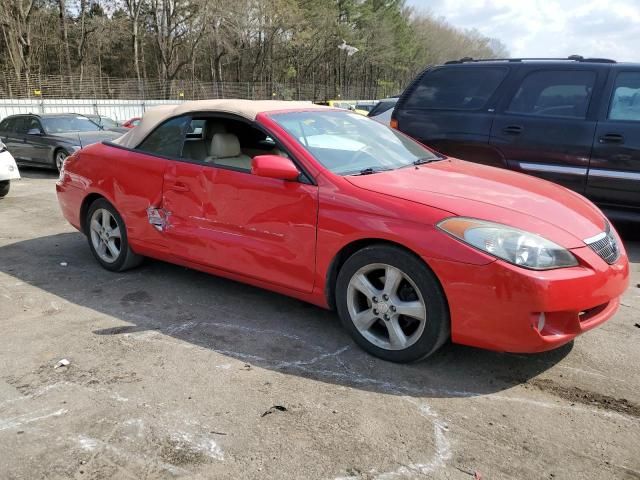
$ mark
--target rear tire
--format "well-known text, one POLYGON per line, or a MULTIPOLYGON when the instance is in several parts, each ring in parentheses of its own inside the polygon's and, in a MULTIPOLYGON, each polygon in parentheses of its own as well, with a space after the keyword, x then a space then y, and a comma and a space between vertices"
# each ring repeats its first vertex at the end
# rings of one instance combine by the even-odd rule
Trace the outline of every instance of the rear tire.
POLYGON ((346 260, 338 275, 336 286, 336 304, 342 323, 358 345, 371 354, 388 361, 403 363, 421 360, 432 354, 446 342, 450 335, 450 322, 448 306, 445 295, 437 278, 424 262, 411 253, 401 248, 387 245, 373 245, 362 249, 346 260))
POLYGON ((0 181, 0 198, 2 198, 6 196, 9 192, 10 188, 10 182, 11 181, 8 180, 4 181, 0 181))
POLYGON ((144 257, 138 255, 132 251, 129 245, 125 223, 113 205, 102 197, 93 202, 88 210, 86 218, 86 233, 91 251, 102 267, 110 271, 119 272, 138 266, 142 261, 144 257))
POLYGON ((57 170, 59 173, 61 169, 65 159, 69 156, 69 153, 64 149, 60 148, 55 151, 54 156, 54 166, 57 170))

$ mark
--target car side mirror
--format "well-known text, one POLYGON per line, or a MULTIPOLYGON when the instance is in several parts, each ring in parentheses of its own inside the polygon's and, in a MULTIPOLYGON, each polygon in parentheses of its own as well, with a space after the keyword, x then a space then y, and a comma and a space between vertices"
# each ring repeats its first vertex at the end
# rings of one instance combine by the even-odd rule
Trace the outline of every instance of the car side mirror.
POLYGON ((276 155, 260 155, 252 158, 251 170, 252 174, 259 176, 284 180, 295 180, 299 178, 300 172, 298 169, 290 159, 276 155))
POLYGON ((32 128, 27 131, 27 135, 42 135, 42 131, 40 129, 36 128, 32 128))

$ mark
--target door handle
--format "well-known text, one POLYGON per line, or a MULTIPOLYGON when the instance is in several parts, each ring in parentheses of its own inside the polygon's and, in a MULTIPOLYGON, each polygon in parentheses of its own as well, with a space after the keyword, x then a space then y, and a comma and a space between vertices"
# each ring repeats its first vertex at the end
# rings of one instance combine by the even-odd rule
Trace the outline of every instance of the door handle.
POLYGON ((180 182, 176 182, 176 183, 171 184, 169 188, 174 191, 181 192, 187 192, 191 189, 185 184, 180 182))
POLYGON ((617 143, 621 144, 624 143, 624 136, 620 134, 610 133, 609 133, 599 137, 599 143, 617 143))
POLYGON ((503 133, 513 135, 518 135, 523 132, 523 127, 516 125, 511 125, 503 128, 502 131, 503 133))

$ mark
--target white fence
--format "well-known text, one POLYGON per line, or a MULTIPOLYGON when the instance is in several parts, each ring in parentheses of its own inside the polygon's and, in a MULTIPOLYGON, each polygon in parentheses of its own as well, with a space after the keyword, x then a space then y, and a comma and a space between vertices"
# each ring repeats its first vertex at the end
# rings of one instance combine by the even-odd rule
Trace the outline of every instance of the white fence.
POLYGON ((183 102, 178 100, 120 100, 98 99, 34 99, 0 99, 0 119, 13 114, 32 113, 36 114, 45 113, 64 113, 97 114, 111 118, 117 121, 122 122, 134 117, 140 117, 145 110, 154 106, 168 104, 178 104, 183 102))

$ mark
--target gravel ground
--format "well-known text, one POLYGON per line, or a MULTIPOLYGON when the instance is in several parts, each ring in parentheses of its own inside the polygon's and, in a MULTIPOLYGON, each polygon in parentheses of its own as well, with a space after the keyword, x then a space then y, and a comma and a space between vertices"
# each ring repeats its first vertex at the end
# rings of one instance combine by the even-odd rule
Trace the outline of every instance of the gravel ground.
POLYGON ((10 195, 0 201, 0 433, 0 479, 298 478, 303 479, 498 478, 535 479, 640 479, 640 243, 631 226, 623 232, 632 260, 633 279, 619 312, 610 322, 559 350, 539 355, 510 355, 450 345, 428 360, 415 365, 395 365, 372 358, 356 347, 331 313, 283 296, 161 262, 149 261, 136 270, 117 275, 101 269, 91 256, 85 238, 64 221, 56 203, 53 174, 24 169, 24 180, 14 183, 10 195), (64 357, 70 365, 53 368, 64 357))

